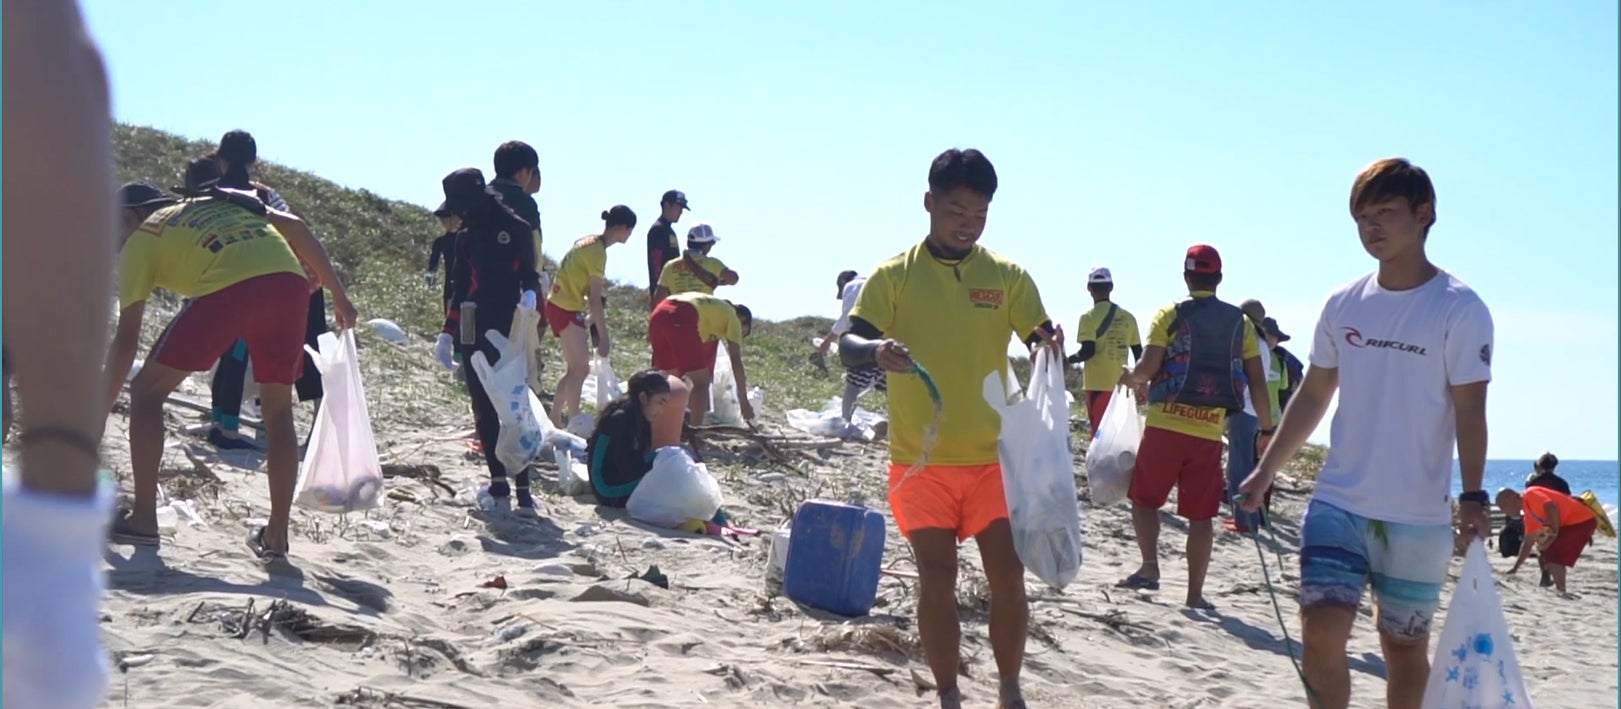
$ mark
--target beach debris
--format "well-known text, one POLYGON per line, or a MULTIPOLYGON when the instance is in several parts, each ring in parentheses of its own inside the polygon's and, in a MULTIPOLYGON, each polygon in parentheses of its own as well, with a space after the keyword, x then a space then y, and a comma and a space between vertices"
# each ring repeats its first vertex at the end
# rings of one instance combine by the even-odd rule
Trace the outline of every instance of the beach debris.
POLYGON ((505 591, 509 588, 507 582, 503 575, 498 574, 491 577, 478 585, 479 588, 493 588, 505 591))
POLYGON ((361 686, 335 698, 334 704, 339 706, 398 707, 404 709, 471 709, 470 705, 457 704, 430 699, 415 697, 373 688, 361 686))
POLYGON ((661 571, 657 565, 650 565, 646 571, 640 574, 633 573, 628 579, 640 579, 666 589, 670 588, 668 577, 661 571))

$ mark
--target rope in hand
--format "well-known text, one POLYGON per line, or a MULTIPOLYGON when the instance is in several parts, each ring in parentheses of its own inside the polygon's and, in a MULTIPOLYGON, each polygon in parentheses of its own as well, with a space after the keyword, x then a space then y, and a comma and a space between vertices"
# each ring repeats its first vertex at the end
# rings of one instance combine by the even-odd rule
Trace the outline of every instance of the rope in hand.
MULTIPOLYGON (((1305 692, 1309 706, 1322 709, 1328 705, 1314 692, 1304 674, 1303 668, 1294 650, 1295 643, 1290 634, 1279 603, 1277 591, 1271 579, 1265 552, 1262 547, 1259 531, 1255 531, 1249 534, 1254 544, 1261 564, 1262 577, 1270 597, 1275 616, 1285 641, 1285 649, 1305 692)), ((1268 520, 1264 526, 1268 531, 1280 572, 1284 566, 1276 531, 1271 521, 1271 509, 1269 503, 1262 511, 1262 519, 1268 520)), ((1234 511, 1241 509, 1238 495, 1231 495, 1228 501, 1234 511)))
POLYGON ((925 426, 922 451, 917 459, 904 475, 890 488, 892 492, 926 467, 929 457, 939 440, 939 428, 943 418, 943 401, 938 388, 931 375, 919 364, 914 361, 911 368, 900 373, 913 374, 919 377, 926 388, 932 401, 934 410, 930 423, 925 426))

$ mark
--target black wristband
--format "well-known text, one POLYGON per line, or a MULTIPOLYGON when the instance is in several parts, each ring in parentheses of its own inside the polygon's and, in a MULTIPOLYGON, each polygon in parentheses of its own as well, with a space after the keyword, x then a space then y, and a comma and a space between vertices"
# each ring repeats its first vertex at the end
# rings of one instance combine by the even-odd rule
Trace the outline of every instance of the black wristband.
POLYGON ((99 461, 100 456, 99 442, 88 435, 68 428, 51 426, 34 428, 25 426, 18 437, 20 444, 25 446, 48 440, 55 441, 80 451, 99 461))
POLYGON ((1275 434, 1276 428, 1259 429, 1258 432, 1261 435, 1265 435, 1270 436, 1275 434))
POLYGON ((1458 497, 1459 503, 1468 502, 1474 503, 1485 506, 1491 501, 1488 494, 1483 490, 1463 491, 1458 497))

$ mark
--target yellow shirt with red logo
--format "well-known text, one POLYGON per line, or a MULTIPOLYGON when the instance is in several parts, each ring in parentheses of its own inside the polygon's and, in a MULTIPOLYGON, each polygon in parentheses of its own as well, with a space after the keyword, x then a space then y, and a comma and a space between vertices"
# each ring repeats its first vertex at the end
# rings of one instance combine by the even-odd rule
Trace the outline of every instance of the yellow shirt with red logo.
POLYGON ((592 278, 605 278, 608 245, 598 236, 587 236, 574 243, 559 265, 548 300, 559 308, 572 312, 584 312, 588 306, 590 282, 592 278))
POLYGON ((259 276, 285 272, 306 276, 306 271, 282 235, 262 216, 222 200, 186 200, 158 210, 148 217, 122 246, 119 261, 119 297, 121 310, 145 301, 155 288, 162 288, 187 298, 202 297, 259 276))
MULTIPOLYGON (((999 462, 998 439, 1001 428, 1000 415, 984 400, 983 387, 987 375, 1007 376, 1010 338, 1024 339, 1049 319, 1034 281, 1021 266, 976 245, 968 257, 958 262, 940 261, 921 243, 881 264, 869 277, 851 313, 907 347, 914 360, 930 373, 940 392, 944 410, 937 447, 927 457, 930 465, 983 465, 999 462)), ((920 376, 892 373, 887 381, 892 463, 913 464, 923 453, 925 429, 934 419, 934 404, 920 376)))
POLYGON ((701 293, 681 293, 670 296, 668 300, 693 305, 698 314, 698 332, 703 342, 722 340, 741 344, 743 336, 742 325, 734 306, 723 299, 715 296, 701 293))
MULTIPOLYGON (((684 256, 669 260, 662 269, 656 285, 666 288, 670 294, 693 292, 708 294, 713 294, 716 289, 691 270, 695 266, 684 256)), ((692 260, 697 262, 697 267, 703 269, 711 279, 718 280, 728 267, 720 260, 707 255, 694 252, 691 256, 692 260)))
MULTIPOLYGON (((1226 410, 1215 407, 1199 407, 1167 402, 1152 404, 1148 408, 1145 425, 1208 440, 1220 441, 1225 431, 1226 410)), ((1165 348, 1170 345, 1170 328, 1177 316, 1177 307, 1173 304, 1158 311, 1152 320, 1146 341, 1146 346, 1165 348)), ((1243 330, 1242 356, 1245 360, 1261 357, 1260 345, 1254 329, 1246 320, 1243 330)), ((1191 297, 1214 297, 1213 291, 1192 291, 1191 297)))

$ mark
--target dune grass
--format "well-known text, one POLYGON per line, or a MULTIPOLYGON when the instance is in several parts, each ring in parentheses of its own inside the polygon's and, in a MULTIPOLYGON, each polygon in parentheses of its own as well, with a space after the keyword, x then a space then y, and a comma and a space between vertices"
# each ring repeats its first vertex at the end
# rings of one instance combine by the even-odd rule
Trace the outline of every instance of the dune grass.
MULTIPOLYGON (((428 208, 382 197, 362 189, 347 188, 311 174, 268 162, 256 166, 255 178, 277 189, 322 238, 363 319, 384 318, 398 323, 409 335, 404 346, 387 345, 363 327, 357 338, 366 350, 363 373, 373 400, 372 415, 398 425, 433 426, 450 419, 461 420, 466 404, 458 383, 446 373, 430 377, 402 376, 414 370, 436 371, 430 350, 443 316, 437 303, 440 288, 427 286, 422 278, 431 241, 443 231, 428 208)), ((836 371, 827 375, 809 364, 810 338, 826 334, 832 320, 824 317, 802 317, 782 322, 758 320, 743 349, 750 385, 762 387, 765 402, 760 415, 779 422, 786 409, 816 409, 843 390, 836 371)), ((117 124, 114 134, 119 181, 144 180, 166 188, 182 183, 186 161, 214 150, 214 143, 189 140, 152 128, 117 124)), ((650 349, 646 341, 647 299, 644 287, 616 283, 609 291, 608 316, 612 340, 614 369, 622 377, 649 365, 650 349)), ((1310 478, 1321 466, 1324 449, 1308 445, 1291 467, 1295 473, 1310 478)), ((548 340, 545 382, 555 381, 563 366, 554 340, 548 340)), ((883 411, 883 395, 871 392, 862 402, 865 408, 883 411)), ((167 318, 156 314, 148 324, 148 343, 155 337, 167 318)), ((1023 380, 1028 377, 1029 359, 1014 358, 1014 372, 1023 380)), ((176 300, 160 298, 156 303, 173 307, 176 300)))

